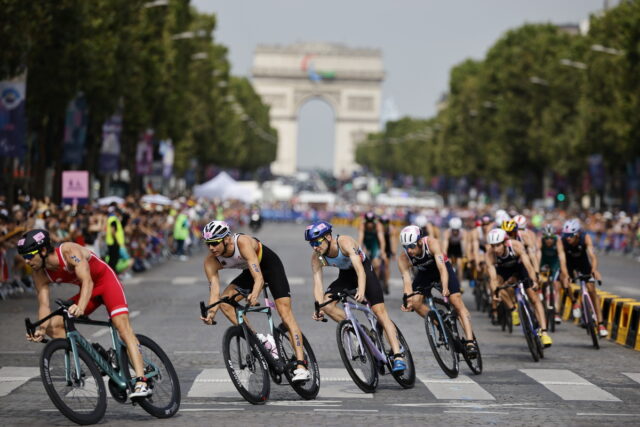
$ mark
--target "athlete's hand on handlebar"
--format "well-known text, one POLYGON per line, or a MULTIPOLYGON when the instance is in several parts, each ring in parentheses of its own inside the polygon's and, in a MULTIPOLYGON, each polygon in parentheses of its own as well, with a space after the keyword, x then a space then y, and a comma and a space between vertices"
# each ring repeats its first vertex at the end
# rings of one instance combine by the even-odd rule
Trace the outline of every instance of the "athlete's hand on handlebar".
POLYGON ((365 297, 364 290, 360 291, 362 290, 358 289, 354 297, 354 298, 357 302, 362 303, 365 299, 365 297))
POLYGON ((26 335, 27 341, 34 342, 42 342, 45 337, 46 334, 43 328, 37 328, 34 333, 33 335, 27 334, 26 335))
POLYGON ((204 323, 208 325, 213 325, 217 323, 214 320, 216 314, 216 310, 209 310, 206 317, 202 317, 202 315, 200 318, 204 323))
POLYGON ((259 305, 258 299, 259 297, 259 293, 252 292, 246 297, 250 306, 254 306, 259 305))
POLYGON ((72 304, 68 309, 68 313, 73 316, 78 317, 82 316, 84 313, 84 309, 80 308, 77 304, 72 304))
POLYGON ((326 321, 325 316, 324 318, 324 313, 321 309, 320 311, 314 312, 312 315, 312 319, 316 321, 326 321))

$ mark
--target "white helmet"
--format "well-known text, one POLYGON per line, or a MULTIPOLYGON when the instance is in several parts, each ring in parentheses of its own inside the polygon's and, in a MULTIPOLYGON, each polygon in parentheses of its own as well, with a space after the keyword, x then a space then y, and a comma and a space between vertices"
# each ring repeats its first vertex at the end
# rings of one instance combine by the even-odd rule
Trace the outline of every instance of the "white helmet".
POLYGON ((419 227, 415 225, 409 225, 402 229, 400 236, 400 243, 404 246, 412 245, 417 243, 421 235, 421 231, 419 227))
POLYGON ((457 230, 461 228, 462 226, 462 220, 458 217, 454 217, 449 220, 449 227, 454 230, 457 230))
POLYGON ((525 229, 527 224, 527 220, 525 216, 523 215, 516 215, 513 219, 516 223, 517 225, 519 230, 523 230, 525 229))
POLYGON ((414 219, 414 224, 421 228, 427 225, 428 224, 428 220, 426 216, 421 214, 422 215, 417 215, 414 219))
POLYGON ((215 220, 208 223, 203 229, 202 237, 206 242, 223 238, 230 234, 230 228, 226 221, 215 221, 215 220))
POLYGON ((487 238, 487 242, 490 244, 499 244, 503 242, 507 237, 507 234, 505 230, 498 228, 494 229, 493 229, 488 233, 487 238))
POLYGON ((570 219, 565 222, 563 226, 562 233, 565 234, 570 234, 572 235, 578 233, 580 230, 580 223, 578 219, 570 219))
POLYGON ((495 223, 499 228, 503 222, 511 219, 510 215, 505 211, 501 209, 497 211, 496 212, 495 219, 495 223))

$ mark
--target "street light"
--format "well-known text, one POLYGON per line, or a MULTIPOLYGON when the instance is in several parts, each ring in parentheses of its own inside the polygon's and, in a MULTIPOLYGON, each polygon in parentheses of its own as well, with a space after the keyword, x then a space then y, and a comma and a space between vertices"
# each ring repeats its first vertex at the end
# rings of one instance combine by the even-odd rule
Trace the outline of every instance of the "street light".
POLYGON ((560 59, 560 63, 563 65, 583 70, 587 70, 587 66, 585 63, 571 60, 566 58, 562 58, 564 59, 560 59))
POLYGON ((594 51, 599 52, 606 53, 611 55, 620 56, 624 54, 624 51, 617 49, 603 46, 599 44, 595 44, 591 46, 591 50, 594 51))

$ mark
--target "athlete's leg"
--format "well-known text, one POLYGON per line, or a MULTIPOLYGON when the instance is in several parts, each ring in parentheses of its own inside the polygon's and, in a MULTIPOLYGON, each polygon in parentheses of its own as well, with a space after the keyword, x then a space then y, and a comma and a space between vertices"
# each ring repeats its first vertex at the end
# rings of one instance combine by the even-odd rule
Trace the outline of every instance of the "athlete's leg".
MULTIPOLYGON (((297 360, 304 360, 303 339, 302 334, 291 309, 291 297, 282 297, 275 300, 276 308, 283 322, 288 329, 292 345, 296 355, 297 360)), ((298 365, 297 368, 307 368, 302 365, 298 365)))
POLYGON ((533 306, 535 313, 537 319, 539 324, 542 329, 546 329, 546 318, 543 306, 541 302, 537 291, 531 287, 526 290, 529 300, 533 306))
POLYGON ((384 303, 379 303, 371 307, 379 322, 383 327, 384 331, 391 346, 393 353, 395 354, 399 353, 400 349, 399 343, 397 338, 395 326, 389 317, 389 316, 384 303))
POLYGON ((449 299, 450 301, 457 311, 459 320, 462 324, 464 331, 465 336, 467 340, 473 340, 473 331, 471 323, 470 314, 467 309, 463 301, 460 292, 449 295, 449 299))
POLYGON ((135 371, 137 377, 144 377, 144 367, 141 352, 140 354, 139 343, 130 324, 128 312, 124 312, 116 315, 111 319, 113 324, 118 331, 120 337, 126 345, 128 354, 132 365, 135 371))
MULTIPOLYGON (((235 308, 229 304, 223 303, 219 305, 220 309, 227 318, 233 325, 237 325, 238 323, 235 308)), ((238 289, 236 285, 232 283, 228 285, 226 289, 222 292, 221 298, 230 297, 236 293, 238 289)), ((236 301, 239 301, 245 297, 240 295, 235 298, 236 301)))
MULTIPOLYGON (((346 315, 342 309, 337 306, 337 300, 327 305, 322 308, 321 311, 328 315, 331 319, 337 322, 341 322, 342 320, 346 319, 346 315)), ((325 298, 324 302, 330 301, 331 294, 325 294, 325 298)))
POLYGON ((595 288, 595 282, 587 282, 587 289, 594 306, 596 313, 598 323, 603 323, 602 309, 600 304, 600 300, 595 288))

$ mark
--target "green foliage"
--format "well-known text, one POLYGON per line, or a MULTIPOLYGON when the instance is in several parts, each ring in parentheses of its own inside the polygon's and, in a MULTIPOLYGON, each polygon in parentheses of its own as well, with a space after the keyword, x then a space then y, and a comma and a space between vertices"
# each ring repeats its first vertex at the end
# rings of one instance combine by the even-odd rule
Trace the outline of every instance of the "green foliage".
POLYGON ((197 158, 200 174, 207 163, 253 171, 275 159, 275 132, 270 128, 268 111, 247 80, 230 78, 226 48, 212 40, 217 17, 197 12, 186 0, 169 0, 168 4, 149 7, 151 0, 44 0, 40 1, 0 0, 0 41, 0 79, 10 78, 27 71, 27 107, 29 134, 35 136, 35 144, 27 160, 37 176, 29 184, 35 196, 44 188, 44 171, 48 166, 61 170, 61 145, 65 110, 69 101, 81 90, 85 95, 89 106, 88 151, 85 164, 76 166, 97 170, 102 124, 121 105, 123 109, 122 166, 133 172, 136 146, 142 132, 153 127, 158 138, 171 138, 176 148, 176 171, 182 174, 197 158), (256 134, 241 117, 245 115, 265 133, 256 134), (233 94, 245 111, 241 113, 227 100, 233 94))

